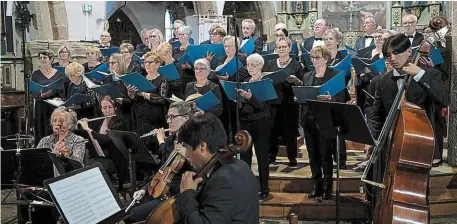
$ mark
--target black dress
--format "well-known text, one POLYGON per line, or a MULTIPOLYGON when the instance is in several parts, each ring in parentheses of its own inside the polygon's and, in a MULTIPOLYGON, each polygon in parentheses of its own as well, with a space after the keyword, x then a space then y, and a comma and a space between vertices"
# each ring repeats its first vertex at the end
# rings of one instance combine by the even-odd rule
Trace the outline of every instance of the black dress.
POLYGON ((117 109, 118 107, 119 109, 119 116, 121 116, 127 130, 131 131, 133 126, 132 122, 133 118, 132 114, 132 110, 131 105, 132 107, 132 101, 128 96, 128 91, 124 83, 118 78, 113 74, 105 77, 103 81, 103 85, 111 84, 115 85, 116 89, 126 97, 122 98, 122 102, 120 103, 116 101, 115 101, 117 109))
POLYGON ((80 81, 82 82, 78 85, 74 84, 75 83, 70 83, 67 88, 65 100, 67 100, 71 97, 76 94, 84 94, 90 96, 89 100, 82 104, 80 109, 76 109, 75 111, 77 114, 78 118, 91 118, 95 116, 96 116, 96 111, 97 99, 95 93, 90 89, 89 89, 84 81, 80 81))
MULTIPOLYGON (((285 81, 274 86, 279 99, 274 100, 271 106, 271 117, 273 120, 273 126, 270 138, 270 160, 275 161, 279 146, 278 138, 282 136, 285 141, 289 160, 292 164, 296 163, 297 153, 297 143, 299 116, 299 106, 295 101, 292 86, 295 84, 285 81)), ((290 63, 284 68, 279 68, 276 60, 269 61, 264 66, 262 70, 265 72, 272 72, 280 70, 285 70, 290 75, 295 75, 299 80, 303 80, 304 71, 303 66, 295 59, 291 58, 290 63)))
POLYGON ((207 113, 211 113, 218 117, 220 117, 221 116, 223 112, 222 97, 220 89, 220 87, 216 84, 208 80, 207 84, 203 87, 199 87, 195 86, 195 82, 188 83, 185 89, 184 96, 186 98, 189 96, 193 94, 198 94, 196 93, 203 95, 209 92, 210 91, 212 91, 219 100, 222 103, 220 103, 214 107, 206 111, 203 112, 207 113))
MULTIPOLYGON (((167 102, 166 98, 168 94, 168 86, 167 79, 164 77, 159 75, 153 80, 149 80, 153 85, 157 87, 151 94, 150 99, 145 99, 144 97, 136 95, 132 100, 133 120, 134 127, 133 129, 138 135, 142 135, 151 131, 158 128, 167 127, 167 124, 165 116, 167 113, 167 102)), ((158 149, 158 144, 157 140, 155 136, 150 136, 142 139, 148 149, 156 153, 158 149)))
MULTIPOLYGON (((168 96, 166 96, 170 98, 173 95, 181 99, 183 99, 183 93, 182 78, 171 81, 168 81, 169 90, 168 92, 168 96)), ((180 75, 181 78, 183 74, 183 72, 181 66, 178 61, 174 61, 173 63, 175 66, 177 70, 180 75)))
MULTIPOLYGON (((41 98, 40 94, 31 94, 36 99, 34 108, 35 110, 33 122, 34 124, 34 133, 35 141, 39 142, 42 138, 53 133, 52 132, 50 121, 51 115, 55 107, 48 103, 42 100, 57 98, 65 99, 65 88, 62 84, 57 91, 53 91, 51 95, 46 98, 41 98)), ((61 78, 66 79, 65 75, 58 70, 52 77, 48 79, 40 70, 35 70, 31 76, 31 80, 41 85, 46 85, 51 83, 61 78)))
POLYGON ((82 64, 84 68, 84 73, 87 73, 102 65, 104 63, 101 63, 93 67, 89 67, 88 62, 82 64))
MULTIPOLYGON (((181 80, 182 88, 185 89, 188 83, 195 81, 195 74, 193 66, 193 64, 190 64, 191 68, 187 69, 182 69, 181 80)), ((174 58, 180 66, 179 61, 178 59, 180 58, 187 53, 187 48, 183 49, 182 49, 179 47, 175 48, 174 48, 172 53, 174 58)))

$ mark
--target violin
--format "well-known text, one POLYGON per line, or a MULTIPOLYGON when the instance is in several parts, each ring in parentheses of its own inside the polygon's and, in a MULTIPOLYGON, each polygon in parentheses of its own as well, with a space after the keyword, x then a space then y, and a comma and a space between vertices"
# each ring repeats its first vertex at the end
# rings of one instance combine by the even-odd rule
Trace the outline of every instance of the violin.
POLYGON ((178 173, 185 163, 186 159, 176 150, 176 143, 175 148, 170 155, 167 160, 160 168, 153 178, 150 185, 148 187, 148 194, 154 198, 159 198, 164 197, 168 194, 171 182, 175 175, 178 173))
MULTIPOLYGON (((372 153, 368 164, 362 177, 362 181, 381 188, 376 201, 373 223, 380 223, 384 224, 391 223, 429 223, 428 185, 429 179, 429 172, 432 166, 434 150, 434 133, 430 122, 425 111, 418 106, 405 100, 405 91, 411 79, 411 75, 406 75, 405 80, 401 85, 378 138, 379 142, 372 153), (377 183, 373 181, 365 179, 375 157, 380 152, 386 153, 387 163, 383 178, 383 183, 377 183)), ((427 56, 430 49, 430 45, 425 39, 419 47, 417 53, 410 58, 411 63, 417 64, 421 56, 427 56)))
MULTIPOLYGON (((212 170, 214 166, 232 160, 235 154, 248 150, 252 142, 250 134, 246 130, 241 130, 236 133, 235 138, 235 144, 229 145, 228 149, 222 149, 218 150, 203 168, 201 168, 193 178, 194 180, 205 176, 212 170)), ((160 204, 152 211, 146 221, 146 224, 168 224, 175 223, 179 221, 179 213, 176 207, 175 201, 175 197, 171 197, 160 204)))

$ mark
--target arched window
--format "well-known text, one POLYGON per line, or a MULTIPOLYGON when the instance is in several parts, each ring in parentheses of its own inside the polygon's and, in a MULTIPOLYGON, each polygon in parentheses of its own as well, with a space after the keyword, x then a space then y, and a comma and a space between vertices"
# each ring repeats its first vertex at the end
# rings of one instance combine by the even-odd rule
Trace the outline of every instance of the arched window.
POLYGON ((170 10, 167 9, 165 15, 165 40, 167 41, 173 37, 173 26, 171 22, 170 14, 170 10))

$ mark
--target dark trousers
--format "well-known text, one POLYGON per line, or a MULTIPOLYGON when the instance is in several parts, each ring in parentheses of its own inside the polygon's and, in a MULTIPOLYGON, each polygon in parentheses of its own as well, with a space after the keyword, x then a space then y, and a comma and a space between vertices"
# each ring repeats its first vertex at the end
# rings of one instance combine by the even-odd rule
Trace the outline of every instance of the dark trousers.
POLYGON ((328 182, 332 181, 333 168, 332 153, 331 147, 329 147, 327 143, 328 139, 324 137, 318 128, 314 121, 306 121, 303 125, 304 130, 304 134, 312 175, 312 179, 316 181, 320 181, 323 179, 328 182))
POLYGON ((436 107, 435 105, 434 122, 434 126, 435 144, 434 159, 442 159, 444 144, 444 138, 445 120, 446 119, 441 116, 441 108, 436 107))
MULTIPOLYGON (((269 163, 268 159, 269 145, 269 134, 264 130, 270 130, 271 126, 271 119, 266 118, 255 121, 249 122, 245 121, 241 121, 241 129, 249 132, 252 138, 253 143, 257 159, 260 184, 260 192, 269 192, 268 182, 269 176, 269 163)), ((244 161, 251 167, 253 154, 252 147, 245 152, 240 154, 240 158, 244 161)))
MULTIPOLYGON (((345 140, 341 139, 339 145, 340 143, 340 150, 339 154, 340 158, 340 165, 342 164, 346 164, 347 158, 347 154, 345 140)), ((332 139, 331 141, 330 148, 332 148, 328 150, 333 150, 333 159, 336 163, 337 159, 337 154, 336 156, 337 150, 337 145, 336 139, 332 139)))
POLYGON ((273 121, 273 127, 271 128, 270 143, 270 160, 275 161, 277 154, 279 150, 279 145, 278 138, 282 136, 286 144, 287 154, 290 161, 297 158, 298 151, 297 146, 298 126, 299 110, 299 105, 295 103, 286 103, 284 104, 276 105, 272 105, 270 110, 271 112, 271 118, 273 121))
POLYGON ((363 90, 364 88, 366 91, 366 87, 360 86, 355 86, 356 98, 356 102, 358 107, 359 106, 363 114, 365 114, 365 107, 364 105, 366 100, 366 96, 363 90))

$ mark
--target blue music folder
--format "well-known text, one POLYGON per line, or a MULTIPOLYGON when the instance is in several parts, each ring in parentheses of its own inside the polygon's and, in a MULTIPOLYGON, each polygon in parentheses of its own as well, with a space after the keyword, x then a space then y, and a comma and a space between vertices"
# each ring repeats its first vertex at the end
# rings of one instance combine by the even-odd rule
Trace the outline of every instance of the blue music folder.
POLYGON ((277 85, 276 84, 285 82, 287 77, 289 77, 289 74, 283 69, 280 70, 272 72, 264 72, 263 75, 262 79, 270 79, 273 83, 273 85, 277 85))
POLYGON ((342 91, 345 87, 345 71, 341 71, 335 76, 331 79, 319 87, 319 95, 328 95, 334 96, 342 91))
POLYGON ((345 44, 346 51, 350 54, 352 58, 357 57, 366 57, 364 56, 368 53, 366 52, 372 51, 375 47, 375 45, 371 45, 365 48, 364 48, 357 50, 354 49, 346 45, 345 44))
MULTIPOLYGON (((250 89, 252 94, 258 99, 262 101, 266 101, 278 98, 275 90, 273 86, 272 81, 268 79, 252 82, 240 83, 240 89, 247 91, 250 89)), ((226 93, 228 98, 231 100, 236 100, 236 95, 237 83, 235 82, 220 80, 221 85, 226 93)))
POLYGON ((92 80, 96 80, 97 81, 102 82, 107 74, 109 74, 109 68, 108 63, 103 63, 91 71, 87 73, 84 74, 86 77, 92 80))
POLYGON ((63 73, 64 75, 65 73, 65 67, 63 66, 55 66, 54 68, 58 71, 63 73))
POLYGON ((135 53, 134 54, 134 58, 138 63, 143 64, 144 64, 144 62, 142 58, 138 55, 135 53))
POLYGON ((351 68, 351 58, 352 60, 351 56, 347 55, 344 59, 334 66, 329 66, 338 71, 345 71, 348 76, 350 76, 350 73, 348 72, 351 68))
POLYGON ((193 62, 188 53, 185 53, 183 56, 178 59, 178 60, 181 65, 185 65, 186 63, 192 66, 193 64, 193 62))
POLYGON ((315 70, 315 69, 311 61, 311 57, 310 53, 303 53, 302 56, 302 60, 305 64, 309 71, 311 71, 315 70))
POLYGON ((127 85, 131 85, 136 87, 137 89, 138 87, 138 92, 150 92, 156 89, 156 88, 152 83, 139 73, 137 72, 132 72, 134 73, 129 73, 125 75, 118 77, 127 85))
POLYGON ((238 69, 242 68, 244 66, 242 62, 238 59, 235 57, 233 57, 226 65, 222 67, 218 70, 215 71, 222 75, 228 74, 231 76, 235 75, 237 70, 236 71, 237 66, 236 64, 238 60, 238 69))
POLYGON ((56 91, 64 89, 64 80, 63 78, 59 78, 51 83, 43 86, 31 80, 29 80, 29 92, 36 94, 39 94, 49 92, 47 91, 52 90, 52 92, 56 92, 56 91))
POLYGON ((208 92, 202 96, 198 97, 200 98, 195 99, 196 106, 200 109, 204 111, 211 109, 220 103, 220 101, 215 94, 211 91, 208 92))
POLYGON ((365 74, 371 72, 379 73, 380 72, 384 72, 385 68, 385 59, 383 58, 381 58, 374 62, 373 63, 371 59, 363 58, 352 58, 352 64, 357 74, 358 73, 363 73, 365 74))
POLYGON ((106 84, 108 85, 97 86, 91 89, 95 92, 103 96, 107 96, 106 95, 113 97, 111 98, 122 98, 126 97, 123 93, 119 92, 117 88, 114 84, 106 84))
POLYGON ((119 47, 113 47, 109 48, 101 48, 100 50, 103 56, 108 57, 109 57, 114 53, 120 53, 120 51, 119 47))
POLYGON ((253 37, 250 37, 248 41, 243 44, 240 49, 239 52, 244 53, 246 53, 247 56, 251 55, 254 51, 255 50, 255 46, 253 37))
POLYGON ((44 101, 56 107, 61 107, 59 106, 68 107, 75 105, 80 105, 86 102, 91 97, 87 96, 89 95, 76 93, 72 96, 65 102, 64 102, 60 100, 50 99, 44 101))
POLYGON ((174 63, 173 63, 159 67, 158 72, 161 75, 167 78, 168 81, 172 81, 176 80, 180 78, 180 75, 174 63))
POLYGON ((436 65, 442 64, 444 61, 444 60, 438 48, 434 47, 433 46, 429 54, 429 57, 433 64, 436 65))
POLYGON ((226 56, 226 52, 225 51, 224 46, 221 42, 216 44, 196 45, 190 45, 188 48, 188 52, 189 56, 193 62, 201 58, 205 58, 206 57, 208 53, 215 54, 214 58, 218 58, 226 56))

